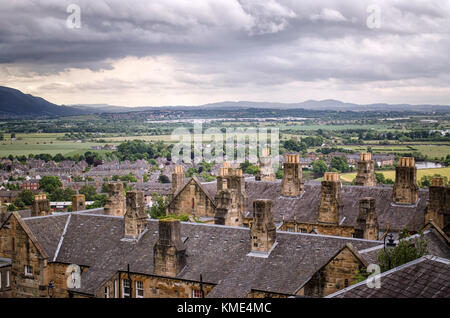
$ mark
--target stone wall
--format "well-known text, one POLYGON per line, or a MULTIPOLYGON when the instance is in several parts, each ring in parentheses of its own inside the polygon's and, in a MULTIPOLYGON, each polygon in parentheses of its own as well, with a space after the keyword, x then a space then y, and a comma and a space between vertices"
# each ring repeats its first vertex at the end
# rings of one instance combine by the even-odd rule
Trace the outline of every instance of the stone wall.
MULTIPOLYGON (((147 275, 134 273, 130 273, 132 292, 131 298, 136 298, 136 281, 142 282, 143 286, 143 298, 191 298, 194 290, 198 291, 202 288, 205 297, 211 291, 214 286, 213 284, 203 283, 201 286, 199 282, 185 280, 174 278, 162 277, 151 275, 147 275)), ((109 298, 115 298, 116 294, 119 298, 123 298, 122 290, 123 284, 123 280, 128 280, 128 272, 119 272, 101 286, 95 293, 95 297, 101 298, 105 298, 105 288, 108 287, 109 294, 109 298), (120 289, 118 293, 115 293, 115 286, 120 289), (120 277, 120 285, 119 282, 119 275, 120 277)))
POLYGON ((309 282, 304 286, 304 295, 314 297, 323 297, 349 286, 353 284, 357 271, 362 269, 364 265, 351 251, 348 247, 346 247, 327 264, 315 273, 309 282))
POLYGON ((14 215, 9 218, 9 222, 0 229, 0 257, 8 258, 12 259, 11 272, 10 281, 11 279, 11 296, 16 298, 39 297, 47 297, 47 291, 45 287, 48 285, 49 275, 47 261, 41 254, 17 220, 14 215), (28 275, 25 272, 25 266, 32 266, 32 273, 28 275))
POLYGON ((185 187, 173 198, 168 207, 168 214, 184 214, 191 215, 197 217, 205 216, 214 217, 215 211, 215 202, 207 196, 197 181, 191 179, 185 187))

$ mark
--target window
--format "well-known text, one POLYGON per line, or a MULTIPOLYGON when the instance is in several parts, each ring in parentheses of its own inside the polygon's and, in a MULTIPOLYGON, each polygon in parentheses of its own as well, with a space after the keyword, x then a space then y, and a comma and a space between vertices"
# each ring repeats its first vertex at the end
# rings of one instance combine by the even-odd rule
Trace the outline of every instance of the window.
POLYGON ((118 280, 114 280, 114 297, 117 298, 118 298, 118 280))
POLYGON ((192 292, 192 298, 202 298, 202 294, 201 290, 195 289, 193 289, 192 292))
POLYGON ((141 281, 136 281, 136 298, 143 298, 144 296, 144 291, 143 282, 141 281))
POLYGON ((110 291, 108 286, 106 286, 104 290, 104 295, 105 297, 103 298, 109 298, 109 293, 110 291))
POLYGON ((349 286, 349 284, 348 279, 345 279, 344 284, 345 288, 349 286))
POLYGON ((122 280, 122 284, 123 288, 122 292, 123 298, 130 298, 131 296, 131 284, 130 280, 122 280))
POLYGON ((10 272, 8 269, 6 272, 6 286, 4 287, 10 287, 10 272))
POLYGON ((26 265, 24 266, 25 270, 25 275, 28 276, 32 276, 33 274, 33 270, 32 266, 26 265))

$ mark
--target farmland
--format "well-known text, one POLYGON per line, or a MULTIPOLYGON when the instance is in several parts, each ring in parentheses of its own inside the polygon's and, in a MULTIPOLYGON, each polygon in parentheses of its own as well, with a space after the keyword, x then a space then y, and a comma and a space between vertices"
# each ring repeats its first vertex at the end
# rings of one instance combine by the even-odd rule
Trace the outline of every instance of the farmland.
MULTIPOLYGON (((419 180, 424 176, 438 174, 442 176, 446 177, 450 179, 450 167, 446 167, 444 168, 419 169, 417 171, 417 180, 419 180)), ((353 180, 356 176, 356 172, 351 172, 353 173, 345 173, 340 175, 341 180, 349 182, 352 182, 353 180)), ((383 173, 383 174, 386 179, 390 179, 395 180, 395 171, 393 170, 388 170, 384 171, 375 171, 378 173, 383 173)))

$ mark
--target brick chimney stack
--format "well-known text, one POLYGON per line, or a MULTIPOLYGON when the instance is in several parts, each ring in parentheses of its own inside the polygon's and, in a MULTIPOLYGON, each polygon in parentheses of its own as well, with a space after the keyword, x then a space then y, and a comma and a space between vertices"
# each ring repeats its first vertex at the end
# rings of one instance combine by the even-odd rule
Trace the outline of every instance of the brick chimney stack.
POLYGON ((275 181, 276 179, 275 172, 274 174, 272 163, 272 158, 270 155, 270 149, 268 148, 264 148, 260 157, 259 156, 259 161, 257 175, 255 176, 255 180, 260 181, 275 181))
POLYGON ((410 157, 403 157, 399 159, 396 169, 395 183, 393 189, 393 203, 400 204, 411 205, 416 203, 418 199, 418 188, 416 179, 417 171, 415 164, 414 158, 410 157))
POLYGON ((242 226, 244 217, 248 204, 248 197, 245 191, 245 180, 241 169, 231 168, 228 163, 224 163, 224 167, 220 168, 220 173, 217 179, 217 189, 216 200, 218 204, 215 215, 215 224, 235 226, 242 226))
POLYGON ((270 251, 276 240, 276 228, 274 223, 272 210, 273 206, 273 200, 261 199, 253 201, 253 212, 254 216, 250 231, 251 241, 251 252, 264 252, 266 253, 270 251))
POLYGON ((157 242, 154 247, 154 273, 158 275, 174 277, 186 266, 186 249, 181 239, 181 235, 180 230, 181 226, 179 220, 171 219, 161 219, 159 222, 159 237, 157 242))
POLYGON ((304 183, 302 179, 302 166, 300 162, 298 154, 286 154, 286 161, 283 166, 284 172, 282 182, 282 186, 281 195, 284 196, 294 197, 299 195, 303 192, 304 188, 304 183))
POLYGON ((124 216, 126 209, 126 205, 123 187, 123 183, 119 182, 108 183, 109 191, 109 195, 104 208, 105 213, 109 215, 120 216, 124 216))
POLYGON ((321 194, 319 206, 318 210, 318 222, 322 223, 337 224, 339 223, 339 219, 342 214, 343 204, 341 198, 341 184, 338 173, 334 172, 325 172, 324 179, 321 183, 321 194))
POLYGON ((51 212, 50 201, 47 199, 45 194, 41 194, 39 195, 35 195, 32 203, 31 216, 35 217, 36 216, 43 216, 51 214, 51 212))
POLYGON ((72 196, 72 210, 73 212, 85 210, 86 208, 85 199, 85 195, 83 194, 77 194, 72 196))
POLYGON ((360 199, 359 204, 359 214, 357 220, 357 225, 355 229, 355 237, 360 238, 371 240, 377 240, 378 238, 379 228, 377 219, 377 215, 375 210, 376 206, 376 202, 375 198, 369 197, 364 198, 360 199))
POLYGON ((125 231, 125 238, 137 240, 140 236, 145 230, 147 225, 147 216, 145 212, 145 202, 144 195, 143 191, 130 191, 126 193, 126 212, 124 216, 125 231))
POLYGON ((425 217, 425 223, 432 221, 438 226, 442 229, 445 229, 448 225, 449 220, 445 218, 450 210, 450 187, 446 187, 444 178, 440 177, 433 177, 431 185, 429 188, 429 202, 426 210, 425 217))
POLYGON ((177 164, 174 168, 174 172, 172 174, 172 184, 170 194, 171 198, 172 197, 177 193, 184 187, 185 183, 185 174, 182 166, 177 164))
POLYGON ((374 170, 374 162, 371 158, 371 153, 361 153, 360 156, 360 161, 358 161, 357 166, 357 175, 356 177, 355 184, 361 186, 376 186, 377 184, 376 178, 374 170))

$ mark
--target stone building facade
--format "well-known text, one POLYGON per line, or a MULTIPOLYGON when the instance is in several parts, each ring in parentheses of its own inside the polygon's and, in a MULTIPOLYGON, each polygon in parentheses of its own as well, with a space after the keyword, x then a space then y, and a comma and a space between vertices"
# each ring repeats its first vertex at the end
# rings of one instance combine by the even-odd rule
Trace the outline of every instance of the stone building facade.
POLYGON ((210 196, 208 192, 204 190, 200 181, 195 176, 184 185, 184 186, 171 200, 168 205, 168 214, 186 214, 195 217, 214 217, 216 205, 214 198, 210 196))

